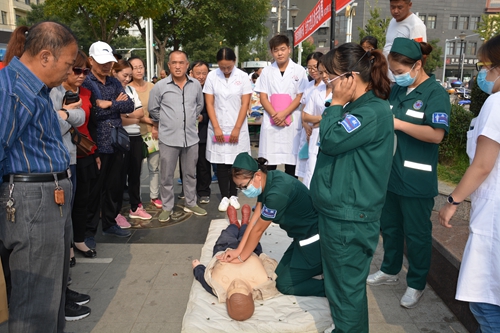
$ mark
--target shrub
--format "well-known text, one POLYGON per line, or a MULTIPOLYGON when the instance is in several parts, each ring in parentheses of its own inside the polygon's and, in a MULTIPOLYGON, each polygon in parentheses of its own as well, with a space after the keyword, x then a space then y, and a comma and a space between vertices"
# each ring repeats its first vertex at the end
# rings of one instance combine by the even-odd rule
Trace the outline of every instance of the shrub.
POLYGON ((452 104, 451 108, 450 123, 450 129, 448 134, 441 143, 439 149, 439 164, 448 165, 459 164, 459 160, 467 158, 466 152, 467 132, 471 121, 474 115, 460 106, 452 104))

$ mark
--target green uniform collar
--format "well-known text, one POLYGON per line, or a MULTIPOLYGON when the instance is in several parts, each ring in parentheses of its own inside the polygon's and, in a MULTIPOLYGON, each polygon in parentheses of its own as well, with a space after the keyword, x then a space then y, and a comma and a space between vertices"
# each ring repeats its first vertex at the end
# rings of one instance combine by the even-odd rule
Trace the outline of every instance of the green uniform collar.
POLYGON ((407 87, 397 86, 399 87, 398 100, 401 96, 400 100, 401 102, 406 100, 409 99, 415 99, 414 95, 412 96, 413 93, 421 95, 430 89, 434 85, 436 81, 435 76, 433 73, 432 75, 430 75, 428 79, 424 81, 415 88, 410 94, 406 95, 407 87))
POLYGON ((360 106, 364 105, 371 99, 376 97, 373 91, 371 90, 367 92, 354 101, 349 103, 344 109, 347 112, 351 111, 350 110, 358 108, 360 106))
MULTIPOLYGON (((272 182, 274 177, 274 170, 270 170, 272 171, 268 171, 266 175, 267 176, 266 179, 265 189, 263 191, 259 196, 257 201, 259 202, 263 202, 265 198, 268 194, 271 188, 271 186, 270 186, 272 182), (267 186, 268 184, 269 186, 267 186)), ((262 184, 261 185, 262 187, 262 184)))

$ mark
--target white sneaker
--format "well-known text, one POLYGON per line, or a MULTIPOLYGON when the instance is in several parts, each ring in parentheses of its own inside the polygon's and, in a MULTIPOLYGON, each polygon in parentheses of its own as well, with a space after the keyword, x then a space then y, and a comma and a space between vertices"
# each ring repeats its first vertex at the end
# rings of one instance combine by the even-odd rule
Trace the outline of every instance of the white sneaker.
POLYGON ((236 196, 231 196, 229 200, 230 201, 230 205, 234 207, 237 210, 241 208, 241 206, 239 202, 238 201, 238 197, 236 196))
POLYGON ((417 304, 422 296, 424 292, 424 290, 417 290, 410 287, 407 287, 406 291, 402 298, 401 299, 400 304, 402 307, 409 308, 414 308, 417 304))
POLYGON ((218 207, 218 210, 222 212, 225 212, 229 206, 230 202, 228 198, 227 197, 223 197, 218 207))
POLYGON ((387 285, 391 285, 398 284, 399 283, 397 275, 390 275, 385 273, 380 270, 368 276, 366 282, 369 285, 383 285, 383 284, 387 285))

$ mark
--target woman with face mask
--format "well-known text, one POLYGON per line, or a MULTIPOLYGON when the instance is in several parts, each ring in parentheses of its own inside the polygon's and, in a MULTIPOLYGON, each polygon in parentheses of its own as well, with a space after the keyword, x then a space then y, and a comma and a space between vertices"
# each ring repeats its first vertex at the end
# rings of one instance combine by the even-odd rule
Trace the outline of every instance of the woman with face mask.
POLYGON ((480 325, 480 331, 484 333, 500 332, 500 261, 498 257, 500 250, 500 225, 498 215, 500 204, 499 196, 500 190, 500 166, 499 162, 500 142, 500 117, 499 113, 500 97, 500 35, 485 42, 478 52, 479 61, 476 66, 479 71, 477 78, 477 84, 482 90, 490 95, 483 105, 477 118, 472 119, 467 137, 467 151, 471 164, 458 185, 448 198, 448 203, 439 212, 440 224, 451 229, 450 221, 460 202, 470 195, 472 204, 470 219, 469 237, 463 254, 457 286, 456 300, 468 302, 471 310, 480 325))
POLYGON ((389 100, 394 116, 394 127, 397 138, 397 147, 395 153, 385 202, 380 220, 383 239, 384 257, 380 270, 367 277, 367 285, 398 284, 398 274, 402 267, 404 245, 406 241, 409 266, 406 278, 408 287, 400 302, 401 307, 414 308, 423 294, 431 262, 432 240, 432 224, 430 219, 435 197, 438 193, 437 178, 438 146, 449 129, 450 102, 448 94, 436 80, 434 75, 428 76, 424 70, 425 58, 433 50, 429 44, 404 38, 396 38, 388 56, 389 68, 394 76, 396 84, 393 86, 389 100))
POLYGON ((266 170, 267 159, 261 158, 256 161, 247 152, 238 154, 232 166, 232 178, 238 188, 249 198, 257 198, 256 207, 245 232, 237 249, 227 251, 218 259, 237 264, 243 262, 248 259, 259 242, 263 233, 272 222, 279 224, 293 241, 283 256, 275 271, 278 276, 276 283, 277 289, 284 294, 303 296, 325 296, 323 280, 314 279, 313 277, 322 274, 322 268, 318 229, 318 216, 308 191, 303 183, 279 170, 266 170))

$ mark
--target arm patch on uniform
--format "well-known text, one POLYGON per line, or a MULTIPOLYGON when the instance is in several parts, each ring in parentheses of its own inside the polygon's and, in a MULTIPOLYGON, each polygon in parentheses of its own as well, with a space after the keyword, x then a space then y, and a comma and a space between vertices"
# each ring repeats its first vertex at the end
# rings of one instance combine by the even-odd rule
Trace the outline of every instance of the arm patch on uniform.
POLYGON ((344 120, 339 123, 344 127, 348 134, 352 132, 361 126, 361 124, 359 120, 353 115, 349 114, 347 114, 344 119, 344 120))
POLYGON ((432 114, 432 123, 439 124, 443 124, 447 126, 448 126, 448 115, 445 113, 441 112, 437 112, 432 114))
POLYGON ((277 211, 278 210, 268 208, 264 205, 261 211, 261 215, 266 218, 270 219, 274 219, 276 217, 277 211))

